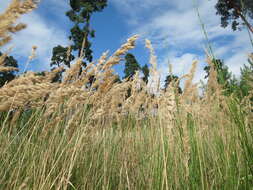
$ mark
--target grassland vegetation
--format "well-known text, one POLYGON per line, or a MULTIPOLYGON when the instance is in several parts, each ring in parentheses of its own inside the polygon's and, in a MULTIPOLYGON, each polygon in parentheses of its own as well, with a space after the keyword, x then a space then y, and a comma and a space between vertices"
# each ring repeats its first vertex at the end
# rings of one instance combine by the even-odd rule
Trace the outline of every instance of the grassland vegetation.
MULTIPOLYGON (((146 47, 150 52, 149 73, 148 82, 142 78, 137 70, 130 80, 124 79, 120 81, 118 76, 113 69, 114 65, 121 64, 121 60, 127 55, 128 51, 134 48, 138 35, 131 37, 117 50, 111 55, 107 52, 103 53, 99 60, 88 63, 86 67, 82 68, 85 55, 81 54, 69 68, 60 67, 42 74, 31 71, 21 74, 0 88, 0 189, 34 189, 38 190, 51 189, 129 189, 251 189, 253 185, 253 90, 252 65, 242 69, 243 73, 240 84, 244 90, 243 95, 239 96, 240 86, 230 93, 226 94, 227 86, 220 81, 219 71, 212 57, 207 56, 208 72, 208 80, 204 92, 200 95, 198 85, 193 82, 198 62, 193 62, 190 72, 182 77, 168 81, 165 91, 160 85, 155 52, 150 41, 146 39, 146 47), (178 92, 178 84, 183 78, 185 82, 182 92, 178 92), (61 82, 54 82, 55 77, 63 71, 61 82), (90 82, 91 76, 95 76, 95 81, 90 82), (127 94, 130 88, 131 94, 127 94)), ((25 25, 16 24, 18 17, 36 8, 37 2, 30 0, 21 1, 13 0, 5 12, 0 15, 0 23, 6 23, 0 26, 0 46, 4 45, 11 40, 12 30, 19 31, 25 25)), ((11 69, 2 63, 6 55, 2 54, 0 58, 0 72, 11 69)), ((249 55, 249 60, 253 63, 253 55, 249 55)))

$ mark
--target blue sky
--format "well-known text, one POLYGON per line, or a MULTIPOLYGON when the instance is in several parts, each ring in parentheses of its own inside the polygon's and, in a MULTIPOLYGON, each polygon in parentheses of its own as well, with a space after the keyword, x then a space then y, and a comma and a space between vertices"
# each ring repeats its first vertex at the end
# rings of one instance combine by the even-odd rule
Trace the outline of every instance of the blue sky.
MULTIPOLYGON (((158 59, 158 67, 163 79, 168 71, 168 63, 172 63, 174 74, 181 75, 189 71, 191 64, 194 60, 199 60, 199 64, 197 74, 194 80, 198 81, 204 77, 203 67, 206 65, 205 60, 205 49, 208 45, 200 25, 200 19, 204 24, 215 55, 218 58, 223 59, 233 73, 238 76, 240 72, 240 67, 247 62, 247 55, 253 51, 247 30, 233 32, 229 27, 225 29, 220 27, 220 22, 219 17, 215 15, 215 10, 214 6, 217 0, 112 0, 108 0, 109 4, 107 8, 101 13, 96 13, 92 19, 92 26, 96 31, 96 37, 93 41, 94 56, 96 60, 104 51, 109 50, 111 54, 130 36, 136 34, 140 35, 136 49, 132 51, 141 65, 148 63, 149 56, 148 52, 145 48, 144 39, 149 38, 154 45, 158 59), (196 6, 201 14, 199 19, 197 15, 196 6)), ((69 10, 68 0, 41 0, 38 9, 27 15, 23 16, 20 20, 29 25, 26 29, 14 36, 13 41, 8 47, 13 46, 12 55, 16 57, 19 61, 21 68, 23 68, 30 53, 33 45, 38 46, 37 57, 30 65, 28 69, 39 70, 49 70, 52 48, 57 45, 67 45, 71 43, 68 40, 69 29, 71 28, 72 24, 65 15, 65 11, 69 10)), ((0 4, 0 11, 1 13, 11 0, 6 0, 0 4)), ((114 69, 121 75, 123 71, 123 63, 114 69)))

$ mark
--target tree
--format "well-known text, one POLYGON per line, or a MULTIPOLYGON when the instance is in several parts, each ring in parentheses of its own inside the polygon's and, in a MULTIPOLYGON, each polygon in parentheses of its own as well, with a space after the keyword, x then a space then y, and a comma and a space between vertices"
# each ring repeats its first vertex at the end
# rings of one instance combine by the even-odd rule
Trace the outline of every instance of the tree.
POLYGON ((92 58, 91 42, 89 41, 89 37, 94 38, 95 36, 95 31, 90 28, 90 23, 91 15, 96 12, 101 12, 107 5, 107 0, 70 0, 69 3, 70 1, 71 10, 66 13, 66 14, 73 23, 74 21, 74 25, 71 30, 71 34, 69 37, 73 42, 72 49, 79 52, 78 53, 79 58, 82 54, 86 60, 90 62, 92 61, 93 57, 92 58))
MULTIPOLYGON (((9 71, 5 72, 0 72, 0 87, 1 87, 5 84, 9 82, 15 78, 15 74, 17 70, 18 72, 18 65, 17 61, 12 57, 14 56, 6 56, 3 63, 3 66, 8 67, 12 67, 16 68, 16 71, 14 70, 9 71)), ((0 51, 0 58, 3 55, 0 51)))
POLYGON ((124 78, 128 78, 130 79, 135 75, 136 71, 140 70, 141 68, 136 59, 134 55, 130 53, 128 53, 127 55, 126 53, 125 60, 126 60, 125 65, 124 74, 125 74, 124 78))
MULTIPOLYGON (((95 31, 90 28, 90 23, 91 15, 95 12, 99 12, 103 10, 107 5, 107 0, 69 0, 70 8, 72 9, 65 13, 74 24, 70 31, 69 39, 73 42, 70 49, 71 50, 69 53, 69 48, 63 47, 59 45, 53 48, 53 55, 51 61, 51 66, 57 65, 58 67, 63 64, 69 67, 71 62, 75 57, 71 52, 72 50, 77 51, 78 57, 83 56, 84 60, 82 62, 82 66, 86 67, 87 63, 84 61, 91 62, 93 58, 92 54, 91 45, 89 38, 95 38, 95 31)), ((58 80, 61 80, 62 73, 59 73, 58 80)), ((81 74, 82 67, 80 71, 81 74)))
MULTIPOLYGON (((141 68, 134 55, 130 53, 127 53, 125 57, 125 63, 124 74, 126 75, 122 78, 130 80, 133 79, 134 76, 137 71, 141 70, 141 68)), ((130 87, 127 91, 126 99, 127 98, 131 96, 131 89, 130 87)))
MULTIPOLYGON (((222 60, 218 59, 213 59, 212 62, 214 65, 214 69, 216 70, 217 74, 217 80, 219 84, 224 85, 230 80, 232 76, 231 72, 229 72, 228 68, 224 63, 222 60)), ((206 74, 205 78, 208 78, 210 73, 210 68, 211 68, 209 64, 208 66, 204 67, 205 72, 206 70, 207 76, 206 74)))
POLYGON ((122 82, 119 75, 116 75, 114 82, 115 83, 122 83, 122 82))
POLYGON ((239 28, 240 22, 239 20, 241 19, 244 25, 245 24, 248 28, 253 34, 253 28, 252 26, 247 19, 248 16, 251 19, 253 19, 253 1, 251 0, 218 0, 218 1, 215 7, 217 11, 216 14, 221 16, 221 26, 225 28, 226 27, 231 23, 233 25, 231 25, 233 30, 237 30, 239 28))
POLYGON ((241 67, 241 73, 240 82, 239 86, 240 84, 240 96, 243 97, 248 96, 250 91, 251 89, 252 91, 252 86, 250 85, 250 81, 253 85, 253 60, 248 59, 250 60, 248 60, 249 64, 250 65, 244 65, 242 69, 241 67))
POLYGON ((56 66, 60 67, 63 64, 67 66, 67 67, 71 67, 70 66, 71 61, 73 61, 75 57, 74 56, 71 52, 68 52, 69 48, 67 47, 63 47, 59 45, 53 48, 53 55, 51 59, 51 62, 50 66, 53 67, 51 66, 56 66))
POLYGON ((171 83, 173 85, 171 86, 175 88, 178 89, 178 93, 180 93, 181 95, 182 91, 182 90, 180 86, 179 85, 179 77, 175 75, 171 75, 171 74, 167 76, 165 80, 165 84, 164 87, 166 92, 168 87, 171 83))
MULTIPOLYGON (((232 74, 233 73, 229 72, 228 68, 224 63, 222 60, 218 59, 213 59, 212 62, 214 64, 214 68, 217 73, 217 82, 222 86, 224 90, 226 90, 225 94, 227 95, 232 93, 234 88, 234 86, 236 83, 235 78, 232 78, 232 74)), ((205 78, 208 78, 210 74, 210 72, 211 66, 209 65, 205 67, 204 68, 205 72, 206 70, 207 76, 206 74, 205 78)))
MULTIPOLYGON (((72 60, 73 61, 75 57, 74 56, 71 52, 71 48, 65 47, 63 47, 59 45, 55 47, 54 46, 52 53, 53 53, 53 57, 52 55, 50 66, 53 67, 52 70, 56 69, 56 67, 64 66, 68 66, 66 67, 70 68, 70 64, 72 60)), ((60 82, 62 79, 62 74, 64 71, 64 70, 61 72, 57 73, 56 77, 54 78, 53 82, 60 82)))
POLYGON ((149 73, 149 69, 146 63, 141 69, 143 74, 144 75, 142 79, 143 79, 143 81, 147 84, 148 83, 149 73))

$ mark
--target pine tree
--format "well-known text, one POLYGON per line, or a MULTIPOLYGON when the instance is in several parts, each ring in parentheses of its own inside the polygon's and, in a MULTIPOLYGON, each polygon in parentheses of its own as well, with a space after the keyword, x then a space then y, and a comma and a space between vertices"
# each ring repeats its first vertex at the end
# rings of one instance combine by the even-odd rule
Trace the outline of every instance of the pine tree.
POLYGON ((251 19, 253 19, 253 1, 251 0, 218 0, 218 1, 215 7, 217 11, 216 14, 221 16, 221 25, 222 27, 226 27, 231 23, 232 28, 233 30, 237 30, 240 24, 240 20, 241 20, 243 24, 247 26, 249 30, 253 33, 253 28, 249 21, 251 19), (248 21, 247 17, 251 18, 248 21))
POLYGON ((144 75, 142 79, 143 79, 143 81, 147 84, 148 83, 149 73, 150 72, 147 64, 146 64, 141 68, 143 75, 144 75))
POLYGON ((73 61, 75 57, 74 56, 71 52, 68 53, 69 48, 67 47, 63 47, 59 45, 53 48, 53 55, 51 59, 51 63, 50 65, 51 67, 55 66, 59 67, 62 66, 66 65, 64 66, 70 67, 71 60, 72 61, 73 61))
MULTIPOLYGON (((233 77, 231 72, 229 72, 228 68, 224 63, 222 60, 218 59, 213 59, 212 61, 214 65, 214 69, 216 70, 217 74, 217 82, 222 86, 224 90, 224 94, 227 95, 231 94, 233 91, 231 90, 235 88, 234 86, 236 83, 234 78, 233 77)), ((208 78, 210 73, 210 65, 209 65, 204 68, 205 72, 206 70, 207 76, 206 74, 205 78, 208 78)))
POLYGON ((253 84, 253 60, 248 59, 250 60, 248 60, 249 64, 248 65, 244 65, 243 68, 241 68, 240 86, 240 93, 241 97, 244 97, 249 95, 250 90, 252 90, 252 88, 251 84, 253 84))
MULTIPOLYGON (((83 56, 84 59, 82 64, 84 67, 88 64, 85 62, 92 62, 93 58, 90 39, 95 37, 95 32, 90 26, 91 17, 93 13, 97 12, 101 12, 107 5, 107 0, 69 0, 69 4, 72 10, 67 11, 66 16, 75 24, 70 30, 70 34, 69 38, 73 43, 70 50, 77 51, 78 57, 83 56)), ((66 65, 68 67, 70 66, 70 62, 75 58, 73 54, 68 52, 68 48, 58 45, 53 49, 53 53, 51 65, 52 66, 66 65)))
POLYGON ((130 53, 128 53, 127 55, 126 53, 125 60, 126 61, 125 64, 124 74, 125 74, 124 78, 128 78, 130 79, 135 75, 136 71, 142 70, 141 69, 141 68, 136 59, 134 55, 130 53))
MULTIPOLYGON (((16 71, 10 71, 6 72, 0 72, 0 87, 1 87, 5 84, 9 82, 15 78, 16 71)), ((3 64, 3 66, 9 67, 13 67, 18 69, 18 63, 14 58, 13 56, 7 56, 4 61, 3 64)), ((0 56, 4 55, 1 52, 0 51, 0 56)))
MULTIPOLYGON (((69 48, 67 47, 63 47, 59 45, 53 48, 53 56, 52 56, 50 65, 52 68, 52 70, 56 69, 57 67, 64 66, 68 66, 66 67, 70 68, 70 64, 72 60, 73 61, 75 57, 74 56, 71 52, 69 48)), ((56 77, 54 78, 53 82, 60 82, 62 79, 62 74, 64 71, 64 70, 61 72, 57 73, 56 77)))
POLYGON ((94 38, 95 36, 95 32, 90 26, 91 17, 93 13, 97 12, 101 12, 107 5, 107 0, 70 0, 70 2, 71 10, 66 13, 66 14, 69 18, 74 24, 74 25, 71 30, 71 34, 69 37, 73 42, 73 47, 72 45, 73 50, 79 51, 78 52, 78 54, 79 58, 82 54, 88 62, 91 62, 93 58, 92 53, 91 47, 91 43, 88 38, 94 38))
MULTIPOLYGON (((228 70, 228 68, 224 63, 222 60, 218 59, 213 59, 212 61, 214 65, 214 69, 216 70, 217 74, 217 80, 219 84, 224 85, 231 79, 232 75, 228 70)), ((211 68, 209 64, 208 66, 204 67, 205 72, 206 70, 207 76, 206 74, 205 78, 208 78, 210 73, 210 68, 211 68)))

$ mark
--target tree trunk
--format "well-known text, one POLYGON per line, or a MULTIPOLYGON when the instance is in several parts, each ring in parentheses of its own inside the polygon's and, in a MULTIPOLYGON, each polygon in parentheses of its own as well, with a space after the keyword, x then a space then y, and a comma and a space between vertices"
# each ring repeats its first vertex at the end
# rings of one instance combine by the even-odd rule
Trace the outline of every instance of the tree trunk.
POLYGON ((253 34, 253 26, 248 22, 246 18, 242 13, 241 8, 237 7, 234 3, 233 0, 229 0, 229 1, 236 11, 237 13, 246 25, 252 34, 253 34))
POLYGON ((253 35, 253 27, 247 20, 243 14, 240 13, 242 12, 238 12, 239 15, 248 28, 253 35))

